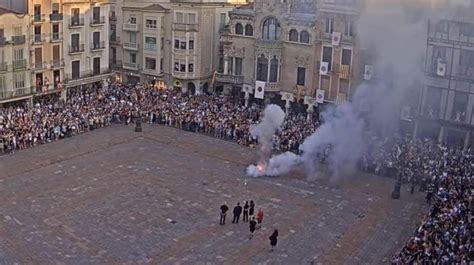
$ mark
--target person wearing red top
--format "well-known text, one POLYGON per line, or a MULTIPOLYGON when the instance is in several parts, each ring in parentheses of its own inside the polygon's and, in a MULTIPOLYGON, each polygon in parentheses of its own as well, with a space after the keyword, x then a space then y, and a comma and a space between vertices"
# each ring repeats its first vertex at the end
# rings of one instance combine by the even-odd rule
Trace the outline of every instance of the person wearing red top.
POLYGON ((259 208, 256 214, 256 218, 259 225, 261 225, 263 221, 264 216, 264 212, 263 212, 262 208, 259 208))

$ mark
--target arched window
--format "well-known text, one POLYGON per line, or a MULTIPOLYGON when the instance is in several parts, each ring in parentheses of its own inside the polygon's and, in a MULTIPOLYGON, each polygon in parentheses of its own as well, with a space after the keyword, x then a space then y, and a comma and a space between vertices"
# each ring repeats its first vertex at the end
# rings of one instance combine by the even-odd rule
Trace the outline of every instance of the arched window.
POLYGON ((239 35, 243 35, 243 27, 241 23, 237 23, 235 27, 235 34, 239 35))
POLYGON ((310 37, 308 32, 304 30, 300 32, 300 42, 305 43, 309 43, 310 41, 310 37))
POLYGON ((270 62, 270 76, 269 81, 272 82, 278 82, 278 59, 275 57, 273 57, 270 62))
POLYGON ((271 18, 268 18, 264 21, 263 26, 262 39, 267 40, 278 40, 280 37, 281 28, 279 23, 277 19, 273 17, 269 17, 271 18))
POLYGON ((293 29, 292 28, 289 32, 289 41, 297 42, 298 40, 298 34, 297 30, 293 29))
POLYGON ((257 63, 257 74, 256 79, 259 81, 267 81, 268 67, 268 59, 263 56, 265 55, 260 55, 262 56, 258 58, 257 63))
POLYGON ((245 26, 245 35, 248 36, 253 36, 253 29, 252 25, 248 24, 245 26))

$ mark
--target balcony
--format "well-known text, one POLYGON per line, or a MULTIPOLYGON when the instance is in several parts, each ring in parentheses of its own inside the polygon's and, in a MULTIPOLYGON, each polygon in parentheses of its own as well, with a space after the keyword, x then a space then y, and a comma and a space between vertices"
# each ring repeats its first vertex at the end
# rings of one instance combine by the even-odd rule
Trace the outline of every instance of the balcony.
POLYGON ((5 37, 0 37, 0 47, 4 46, 8 43, 7 42, 5 37))
POLYGON ((30 87, 28 88, 18 88, 13 91, 0 91, 0 100, 4 100, 19 97, 32 95, 34 90, 32 89, 34 88, 30 87))
POLYGON ((54 69, 63 68, 65 65, 64 59, 55 59, 57 60, 52 60, 50 63, 52 69, 54 69))
POLYGON ((97 51, 105 49, 105 41, 100 41, 102 42, 95 42, 91 43, 90 49, 92 50, 90 51, 97 51))
POLYGON ((463 79, 467 79, 474 80, 474 67, 467 66, 461 65, 459 65, 457 66, 456 77, 463 79))
POLYGON ((45 15, 43 14, 34 14, 33 17, 33 23, 40 23, 45 22, 45 15))
POLYGON ((139 47, 140 46, 136 43, 124 42, 123 44, 123 48, 129 50, 131 50, 138 51, 139 47))
POLYGON ((179 23, 173 23, 173 30, 182 31, 198 31, 198 24, 179 23))
POLYGON ((47 69, 47 62, 36 62, 32 64, 32 69, 35 71, 42 71, 47 69))
POLYGON ((26 69, 26 59, 22 59, 18 60, 14 60, 12 64, 13 65, 13 69, 14 71, 17 70, 21 70, 26 69))
POLYGON ((70 19, 69 24, 69 28, 73 28, 82 27, 84 26, 84 18, 74 17, 70 19))
POLYGON ((244 78, 242 75, 234 75, 219 73, 217 73, 216 76, 216 80, 217 82, 233 84, 243 84, 244 78))
POLYGON ((277 92, 281 90, 280 85, 279 83, 273 82, 270 82, 266 83, 265 87, 265 91, 272 92, 277 92))
POLYGON ((117 18, 115 14, 110 14, 109 17, 109 21, 112 22, 117 22, 117 18))
POLYGON ((53 22, 58 22, 63 20, 63 14, 61 13, 53 13, 48 17, 50 17, 50 21, 53 22))
POLYGON ((110 38, 110 40, 109 40, 111 44, 120 44, 121 39, 119 38, 121 37, 112 35, 110 38))
POLYGON ((100 26, 105 24, 106 23, 105 16, 100 16, 102 17, 92 17, 90 22, 90 26, 100 26))
POLYGON ((123 67, 124 69, 133 70, 139 70, 139 64, 130 62, 123 62, 123 67))
POLYGON ((7 72, 8 70, 8 64, 6 62, 2 62, 1 64, 0 62, 0 72, 7 72))
POLYGON ((62 33, 58 32, 54 32, 50 34, 50 41, 52 42, 61 41, 63 40, 63 36, 62 33))
POLYGON ((13 36, 12 39, 12 44, 14 45, 18 45, 25 44, 26 40, 26 36, 25 35, 22 35, 18 36, 13 36))
POLYGON ((119 70, 121 69, 123 64, 122 65, 122 61, 116 60, 110 60, 109 63, 111 69, 115 70, 119 70))
POLYGON ((123 26, 123 30, 126 31, 138 32, 139 30, 138 24, 124 23, 123 26))
POLYGON ((43 34, 34 34, 32 37, 32 44, 40 44, 44 42, 45 42, 45 35, 43 34))
POLYGON ((69 54, 72 54, 84 52, 84 44, 76 44, 78 45, 73 45, 69 46, 69 54))

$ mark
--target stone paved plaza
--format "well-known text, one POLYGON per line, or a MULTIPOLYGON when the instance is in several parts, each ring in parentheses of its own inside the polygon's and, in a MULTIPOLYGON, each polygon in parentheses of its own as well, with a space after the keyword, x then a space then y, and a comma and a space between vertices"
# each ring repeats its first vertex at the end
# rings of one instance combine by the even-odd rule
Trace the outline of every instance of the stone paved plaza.
POLYGON ((0 264, 115 264, 120 263, 185 264, 387 264, 392 254, 403 245, 426 210, 421 193, 410 195, 404 186, 401 200, 391 200, 390 195, 394 182, 389 178, 370 176, 358 176, 336 188, 317 182, 310 182, 291 176, 252 179, 244 186, 245 167, 256 160, 255 150, 205 136, 156 125, 144 127, 144 133, 135 133, 132 126, 115 125, 107 128, 31 149, 0 157, 0 264), (265 212, 264 224, 252 240, 248 241, 248 224, 232 224, 230 215, 225 226, 219 226, 219 207, 225 200, 232 211, 235 202, 252 198, 265 212), (269 252, 269 236, 274 228, 278 228, 280 233, 278 246, 274 252, 269 252))

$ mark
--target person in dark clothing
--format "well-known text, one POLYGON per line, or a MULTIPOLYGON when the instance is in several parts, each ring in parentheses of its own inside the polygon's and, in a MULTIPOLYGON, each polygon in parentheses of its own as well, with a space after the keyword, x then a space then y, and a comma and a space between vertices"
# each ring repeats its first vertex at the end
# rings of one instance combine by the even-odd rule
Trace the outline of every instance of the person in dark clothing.
POLYGON ((221 204, 220 211, 221 209, 220 218, 220 225, 225 225, 225 221, 227 212, 229 208, 227 206, 225 202, 222 206, 221 204))
POLYGON ((244 206, 243 209, 243 222, 247 222, 249 221, 248 216, 249 218, 249 206, 248 201, 246 201, 244 206))
POLYGON ((269 238, 271 247, 271 251, 273 251, 274 248, 277 244, 278 231, 279 230, 275 229, 271 236, 269 238))
POLYGON ((237 203, 237 206, 234 207, 233 212, 234 215, 232 223, 238 223, 240 216, 242 212, 242 206, 241 208, 240 203, 237 203))
POLYGON ((250 241, 253 237, 253 233, 254 233, 256 229, 256 225, 257 223, 254 216, 253 218, 252 216, 252 218, 249 223, 249 228, 250 232, 249 239, 250 241))
POLYGON ((254 214, 255 202, 254 204, 253 200, 250 201, 249 210, 249 216, 253 216, 254 214))

